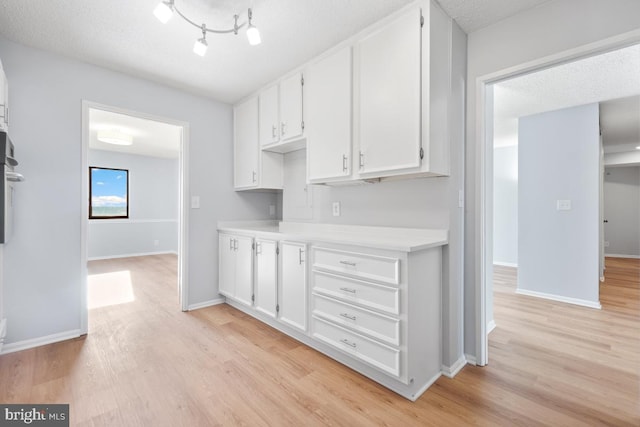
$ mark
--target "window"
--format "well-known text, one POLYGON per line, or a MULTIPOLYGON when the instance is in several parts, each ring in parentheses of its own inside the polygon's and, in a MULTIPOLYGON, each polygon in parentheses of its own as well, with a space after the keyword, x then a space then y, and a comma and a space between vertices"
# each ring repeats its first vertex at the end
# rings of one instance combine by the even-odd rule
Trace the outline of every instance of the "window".
POLYGON ((101 219, 128 218, 129 214, 128 191, 128 170, 96 167, 89 167, 89 219, 101 219))

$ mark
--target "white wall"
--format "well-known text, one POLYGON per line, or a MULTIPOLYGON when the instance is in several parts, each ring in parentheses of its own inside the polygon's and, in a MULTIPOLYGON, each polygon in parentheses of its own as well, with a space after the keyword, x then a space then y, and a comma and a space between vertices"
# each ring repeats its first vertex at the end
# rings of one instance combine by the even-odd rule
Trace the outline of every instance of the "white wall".
POLYGON ((512 146, 494 148, 494 163, 493 200, 494 204, 493 215, 493 262, 498 265, 517 266, 518 260, 518 145, 512 146))
POLYGON ((78 331, 80 324, 81 255, 80 250, 81 221, 85 218, 86 201, 81 200, 81 182, 85 172, 81 166, 81 123, 82 99, 190 123, 189 171, 190 193, 201 197, 201 208, 190 210, 188 242, 189 305, 218 298, 216 221, 220 220, 269 218, 269 205, 275 204, 276 196, 269 193, 237 193, 233 191, 232 116, 231 106, 154 83, 11 42, 0 38, 0 56, 10 84, 11 130, 21 171, 27 178, 16 195, 16 219, 14 239, 4 249, 5 306, 8 323, 7 343, 78 331))
POLYGON ((618 255, 634 257, 640 257, 640 166, 633 167, 612 167, 606 169, 604 181, 604 218, 608 220, 605 226, 605 241, 609 241, 609 247, 605 247, 605 254, 610 255, 618 255))
POLYGON ((567 299, 599 305, 599 211, 600 201, 599 192, 600 170, 599 107, 597 103, 520 118, 518 132, 519 143, 518 152, 519 175, 518 180, 518 254, 518 291, 532 292, 562 299, 567 299), (557 205, 558 200, 570 200, 570 210, 558 210, 557 205))
POLYGON ((480 140, 476 124, 478 78, 509 70, 513 67, 524 67, 530 62, 631 31, 640 29, 640 2, 633 0, 555 0, 518 14, 470 34, 468 38, 467 89, 467 131, 465 168, 466 214, 464 228, 464 250, 465 346, 466 353, 476 356, 476 292, 478 284, 477 270, 479 243, 476 239, 479 231, 477 227, 481 208, 479 193, 481 179, 477 165, 481 156, 478 145, 480 140))
POLYGON ((87 249, 89 259, 106 258, 140 254, 178 252, 179 184, 179 160, 113 152, 101 150, 90 149, 88 153, 88 166, 125 169, 129 170, 129 218, 114 220, 105 219, 89 220, 87 235, 87 249))

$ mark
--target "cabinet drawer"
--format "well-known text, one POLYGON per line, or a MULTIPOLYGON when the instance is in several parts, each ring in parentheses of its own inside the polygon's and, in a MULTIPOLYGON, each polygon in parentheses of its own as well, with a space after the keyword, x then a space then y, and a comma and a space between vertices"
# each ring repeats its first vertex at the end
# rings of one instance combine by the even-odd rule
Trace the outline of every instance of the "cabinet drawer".
POLYGON ((313 316, 312 326, 313 328, 313 337, 330 345, 387 373, 396 377, 400 377, 400 350, 390 347, 338 326, 313 316))
POLYGON ((391 314, 398 315, 400 310, 399 303, 399 289, 395 287, 384 286, 319 271, 313 271, 313 291, 317 293, 336 298, 343 301, 353 303, 365 307, 391 314))
POLYGON ((313 266, 315 268, 347 275, 390 284, 399 284, 399 259, 337 250, 324 248, 315 248, 313 266))
POLYGON ((320 295, 313 294, 313 314, 320 317, 341 325, 358 332, 397 346, 400 344, 400 320, 392 317, 382 315, 320 295))

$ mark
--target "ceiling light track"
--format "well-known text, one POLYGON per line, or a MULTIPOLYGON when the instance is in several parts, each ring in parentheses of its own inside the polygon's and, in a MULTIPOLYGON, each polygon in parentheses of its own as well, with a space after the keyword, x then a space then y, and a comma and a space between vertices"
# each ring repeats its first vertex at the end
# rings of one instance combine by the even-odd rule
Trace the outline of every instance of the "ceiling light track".
POLYGON ((238 23, 239 18, 238 14, 234 15, 234 26, 229 29, 216 29, 208 28, 205 23, 199 24, 186 16, 176 7, 175 0, 165 0, 158 4, 153 13, 160 22, 167 23, 171 18, 174 12, 188 23, 202 31, 202 37, 195 42, 193 51, 200 56, 205 55, 208 45, 206 38, 206 33, 223 34, 228 34, 232 33, 236 36, 241 28, 247 26, 246 34, 250 45, 256 45, 261 43, 261 39, 259 31, 252 23, 252 10, 250 7, 247 12, 247 22, 238 23))

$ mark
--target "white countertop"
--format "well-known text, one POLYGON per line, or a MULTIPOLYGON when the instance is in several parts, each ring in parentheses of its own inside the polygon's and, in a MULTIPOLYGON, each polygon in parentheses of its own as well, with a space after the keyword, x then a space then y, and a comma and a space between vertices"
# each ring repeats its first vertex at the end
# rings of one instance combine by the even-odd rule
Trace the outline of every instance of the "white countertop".
POLYGON ((448 244, 448 229, 423 229, 392 227, 380 227, 349 225, 268 221, 235 221, 233 222, 218 222, 218 230, 228 232, 282 240, 292 240, 310 242, 321 242, 361 246, 406 252, 412 252, 448 244))

